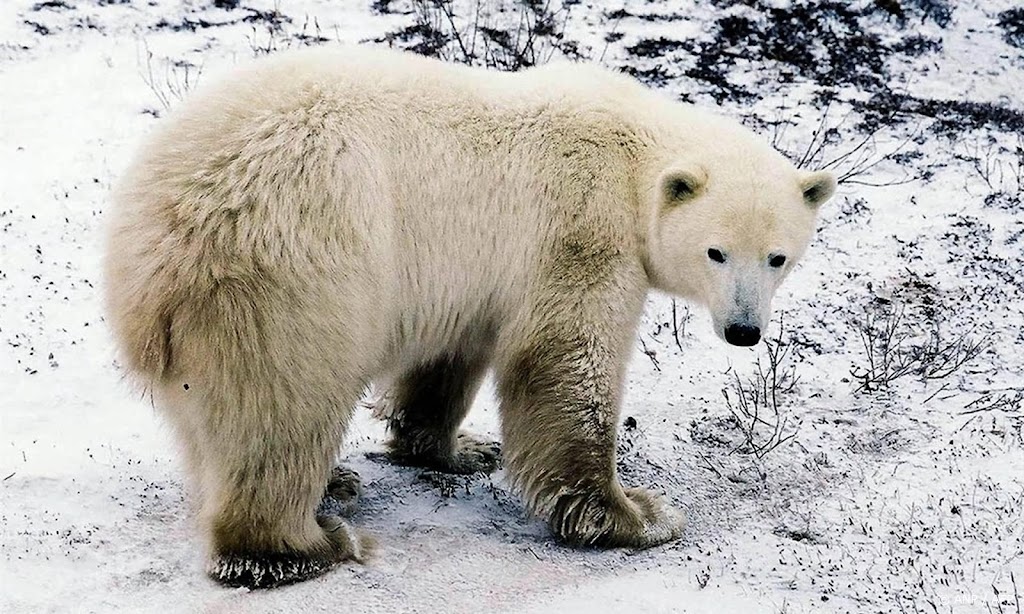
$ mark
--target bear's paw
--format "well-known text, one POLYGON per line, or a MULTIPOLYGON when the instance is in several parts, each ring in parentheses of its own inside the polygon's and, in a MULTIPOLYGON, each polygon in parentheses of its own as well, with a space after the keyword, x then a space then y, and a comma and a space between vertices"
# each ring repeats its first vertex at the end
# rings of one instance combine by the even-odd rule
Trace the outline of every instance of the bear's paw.
POLYGON ((362 496, 362 485, 360 476, 355 470, 342 466, 337 466, 332 470, 331 475, 327 483, 323 498, 316 513, 321 516, 352 516, 357 510, 359 500, 362 496))
POLYGON ((490 474, 501 465, 501 443, 494 441, 481 439, 464 432, 459 432, 454 449, 448 453, 438 453, 436 445, 422 446, 410 446, 406 441, 394 440, 389 444, 390 450, 387 457, 392 463, 403 466, 421 467, 447 473, 468 475, 477 473, 490 474))
POLYGON ((686 523, 682 512, 672 507, 661 498, 644 489, 635 488, 622 491, 614 496, 602 496, 589 493, 562 494, 551 508, 549 523, 554 533, 570 544, 600 547, 617 547, 650 548, 676 539, 681 536, 686 523))
POLYGON ((320 516, 316 520, 324 532, 325 544, 311 552, 254 552, 217 554, 207 568, 208 575, 221 584, 231 587, 243 587, 251 589, 267 589, 303 581, 322 575, 343 561, 352 560, 362 563, 371 555, 374 543, 370 537, 355 533, 346 522, 337 516, 320 516))

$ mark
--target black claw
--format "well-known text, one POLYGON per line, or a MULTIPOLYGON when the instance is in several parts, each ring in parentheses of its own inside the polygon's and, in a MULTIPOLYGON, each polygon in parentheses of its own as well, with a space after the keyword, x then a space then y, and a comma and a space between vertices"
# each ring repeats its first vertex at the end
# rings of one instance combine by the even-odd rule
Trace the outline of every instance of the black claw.
POLYGON ((323 574, 335 566, 336 562, 307 558, 292 554, 269 553, 258 555, 234 555, 218 557, 209 568, 209 575, 218 582, 228 587, 246 587, 252 589, 264 589, 303 581, 323 574))

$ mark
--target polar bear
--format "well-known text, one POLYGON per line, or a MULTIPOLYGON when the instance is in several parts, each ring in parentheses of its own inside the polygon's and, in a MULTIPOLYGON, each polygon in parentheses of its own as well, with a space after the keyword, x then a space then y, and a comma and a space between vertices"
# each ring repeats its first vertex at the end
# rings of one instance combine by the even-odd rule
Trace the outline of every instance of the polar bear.
MULTIPOLYGON (((484 374, 493 367, 500 397, 503 461, 511 482, 560 539, 576 545, 650 547, 679 537, 682 515, 646 490, 622 487, 616 475, 615 440, 624 374, 647 291, 657 288, 708 306, 719 334, 732 345, 753 345, 766 325, 771 297, 813 237, 818 207, 832 195, 836 180, 825 172, 801 172, 738 124, 665 98, 623 75, 593 66, 562 64, 503 74, 385 50, 305 49, 263 59, 183 104, 147 141, 115 192, 105 259, 108 318, 127 370, 151 393, 181 440, 211 548, 210 574, 222 584, 267 587, 312 577, 345 560, 365 558, 369 542, 339 517, 315 514, 353 407, 371 383, 392 382, 391 455, 397 461, 457 472, 489 471, 498 462, 496 446, 458 432, 484 374)), ((336 473, 328 492, 351 489, 350 478, 336 473)))

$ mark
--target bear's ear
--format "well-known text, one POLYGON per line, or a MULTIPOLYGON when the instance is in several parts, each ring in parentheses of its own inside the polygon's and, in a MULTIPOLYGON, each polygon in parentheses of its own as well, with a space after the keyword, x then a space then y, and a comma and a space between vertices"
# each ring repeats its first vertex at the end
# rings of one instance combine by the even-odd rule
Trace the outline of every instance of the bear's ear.
POLYGON ((661 191, 665 204, 678 204, 688 201, 701 193, 705 186, 707 181, 706 173, 700 168, 692 169, 675 169, 667 171, 661 178, 661 191))
POLYGON ((830 199, 834 193, 837 185, 836 179, 833 174, 825 171, 818 171, 804 174, 801 180, 800 185, 801 190, 805 203, 812 208, 816 209, 830 199))

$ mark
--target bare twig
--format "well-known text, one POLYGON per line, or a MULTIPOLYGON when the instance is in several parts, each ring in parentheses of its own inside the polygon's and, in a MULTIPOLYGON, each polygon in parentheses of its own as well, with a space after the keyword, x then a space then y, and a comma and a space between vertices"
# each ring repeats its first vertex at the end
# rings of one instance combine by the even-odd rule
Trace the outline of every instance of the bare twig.
MULTIPOLYGON (((678 349, 682 351, 682 347, 680 337, 681 331, 679 324, 680 320, 677 314, 677 301, 673 298, 671 302, 672 309, 673 338, 678 349)), ((685 334, 685 326, 690 316, 688 307, 686 310, 682 320, 683 324, 682 333, 685 334)))
POLYGON ((727 405, 743 437, 743 441, 729 453, 740 452, 749 453, 761 459, 776 448, 793 440, 798 432, 794 429, 789 431, 789 418, 781 406, 780 397, 794 390, 798 379, 794 365, 789 363, 790 347, 783 342, 783 327, 780 322, 778 339, 764 341, 767 364, 758 359, 754 376, 745 382, 735 373, 731 386, 733 395, 727 387, 723 392, 727 405))
POLYGON ((826 126, 831 105, 831 101, 829 101, 823 110, 818 126, 812 133, 811 139, 802 155, 797 162, 796 166, 799 168, 807 168, 813 159, 820 157, 825 143, 826 126))
POLYGON ((984 182, 991 194, 1001 194, 1014 198, 1024 198, 1024 136, 1018 135, 1016 144, 1009 147, 1001 145, 990 139, 984 143, 965 143, 961 145, 963 152, 953 154, 956 158, 969 163, 975 172, 984 182))
POLYGON ((660 372, 661 370, 660 363, 657 358, 657 353, 653 350, 648 349, 644 340, 642 336, 639 339, 641 343, 643 353, 648 356, 652 363, 656 371, 660 372))
POLYGON ((707 468, 717 475, 717 477, 722 478, 724 477, 720 470, 716 467, 708 457, 698 450, 697 452, 699 457, 706 463, 707 468))
POLYGON ((181 101, 198 83, 202 74, 202 65, 195 65, 183 60, 173 61, 167 58, 161 60, 163 71, 161 76, 154 68, 154 56, 146 41, 142 39, 138 59, 140 76, 152 92, 165 111, 170 109, 174 103, 181 101))
POLYGON ((1020 595, 1017 588, 1013 571, 1010 571, 1011 584, 1013 588, 1014 592, 1014 596, 1016 612, 1017 614, 1021 614, 1021 610, 1020 595))
POLYGON ((964 406, 964 411, 960 412, 960 415, 968 415, 996 411, 1002 411, 1006 412, 1019 411, 1024 407, 1024 390, 1012 394, 1008 393, 987 393, 964 406))
MULTIPOLYGON (((871 186, 889 186, 905 184, 917 180, 912 176, 907 176, 897 179, 874 181, 867 178, 871 172, 883 163, 897 157, 918 136, 917 128, 894 147, 886 151, 879 151, 877 143, 879 134, 888 121, 878 122, 877 127, 867 133, 849 149, 828 157, 828 152, 838 145, 841 140, 841 130, 848 122, 852 114, 848 113, 834 122, 830 122, 831 100, 825 107, 808 143, 799 156, 792 156, 798 168, 812 168, 835 171, 839 184, 851 184, 871 186)), ((780 127, 782 120, 774 124, 773 145, 779 146, 781 140, 780 127)))

